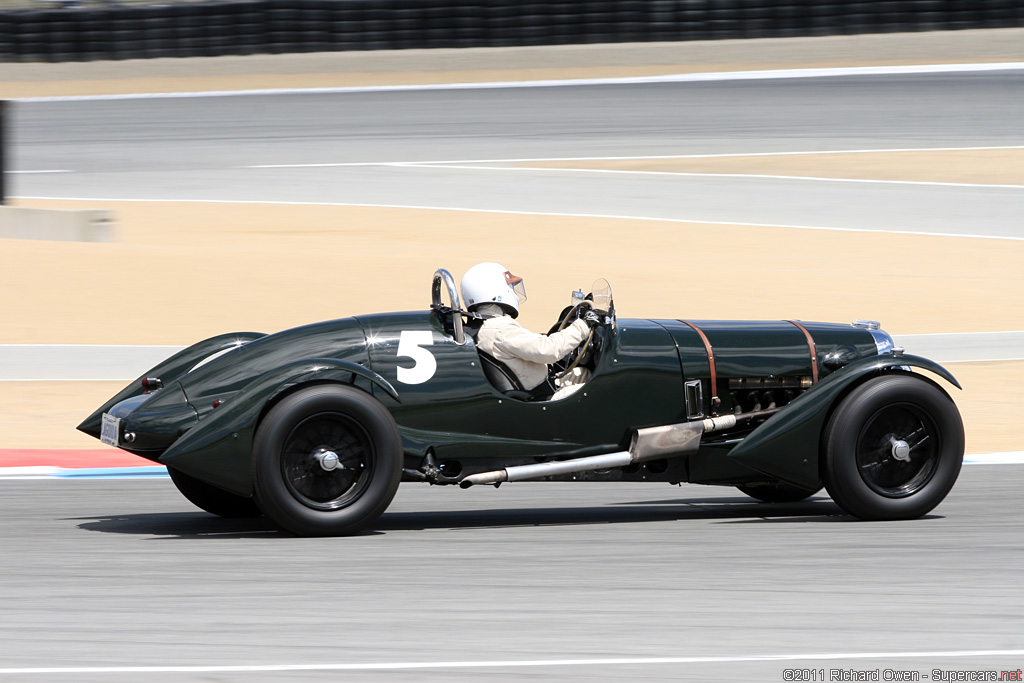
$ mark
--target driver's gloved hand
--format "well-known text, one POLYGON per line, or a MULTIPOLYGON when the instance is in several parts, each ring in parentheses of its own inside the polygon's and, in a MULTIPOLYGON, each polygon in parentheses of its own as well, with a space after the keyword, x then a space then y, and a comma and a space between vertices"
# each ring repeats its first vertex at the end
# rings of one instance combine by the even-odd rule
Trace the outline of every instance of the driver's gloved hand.
POLYGON ((603 324, 604 320, 603 316, 602 316, 593 310, 589 310, 581 316, 581 319, 592 329, 603 324))

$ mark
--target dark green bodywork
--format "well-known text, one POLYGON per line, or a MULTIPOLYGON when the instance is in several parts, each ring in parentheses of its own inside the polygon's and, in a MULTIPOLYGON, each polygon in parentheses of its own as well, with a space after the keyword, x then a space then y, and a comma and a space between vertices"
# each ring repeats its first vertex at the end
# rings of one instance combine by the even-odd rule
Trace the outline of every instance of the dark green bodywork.
POLYGON ((103 412, 121 418, 121 436, 131 433, 136 440, 121 447, 229 491, 247 496, 252 494, 252 446, 260 421, 277 401, 299 388, 327 382, 353 385, 376 397, 390 412, 400 428, 407 470, 414 471, 425 461, 457 463, 462 475, 515 465, 625 450, 634 430, 743 411, 740 387, 781 384, 805 388, 785 392, 785 405, 772 416, 747 422, 728 432, 707 434, 697 453, 640 466, 567 478, 678 481, 719 484, 784 481, 810 488, 819 486, 818 455, 822 432, 837 401, 861 381, 883 372, 906 372, 911 366, 928 369, 956 384, 951 375, 930 361, 910 356, 878 355, 872 334, 851 325, 803 323, 816 345, 818 382, 806 389, 813 374, 811 352, 802 329, 787 321, 691 321, 704 332, 714 351, 718 385, 710 386, 710 361, 703 341, 691 325, 675 320, 626 319, 597 331, 600 344, 591 379, 579 392, 559 401, 525 402, 508 398, 488 383, 472 338, 457 344, 448 316, 434 310, 361 316, 314 324, 271 335, 252 333, 222 335, 187 348, 145 374, 162 380, 165 388, 146 394, 137 380, 106 403, 78 427, 98 438, 103 412), (701 405, 688 404, 685 383, 696 381, 702 386, 701 405), (847 365, 832 371, 820 360, 840 349, 847 365), (224 354, 196 367, 217 351, 224 354))

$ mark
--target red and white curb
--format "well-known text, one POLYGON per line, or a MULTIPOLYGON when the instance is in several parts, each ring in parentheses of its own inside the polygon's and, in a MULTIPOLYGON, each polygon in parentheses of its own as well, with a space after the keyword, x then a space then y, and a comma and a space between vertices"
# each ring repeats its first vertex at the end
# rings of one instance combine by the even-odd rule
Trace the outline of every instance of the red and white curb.
POLYGON ((19 479, 73 478, 138 478, 167 477, 166 468, 151 461, 114 448, 98 449, 0 449, 0 480, 19 479))

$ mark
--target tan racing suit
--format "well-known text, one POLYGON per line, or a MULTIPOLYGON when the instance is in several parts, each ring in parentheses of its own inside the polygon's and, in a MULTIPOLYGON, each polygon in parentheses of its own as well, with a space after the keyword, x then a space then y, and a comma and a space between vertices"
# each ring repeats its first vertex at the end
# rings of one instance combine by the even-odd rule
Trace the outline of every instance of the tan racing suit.
MULTIPOLYGON (((548 378, 548 365, 560 359, 583 342, 589 335, 590 329, 586 322, 577 320, 563 330, 548 335, 531 332, 511 317, 505 314, 497 304, 485 304, 476 309, 482 316, 493 316, 486 318, 477 335, 477 346, 489 355, 505 364, 517 377, 527 390, 534 389, 548 378)), ((558 383, 565 384, 586 381, 578 376, 571 382, 558 383)))

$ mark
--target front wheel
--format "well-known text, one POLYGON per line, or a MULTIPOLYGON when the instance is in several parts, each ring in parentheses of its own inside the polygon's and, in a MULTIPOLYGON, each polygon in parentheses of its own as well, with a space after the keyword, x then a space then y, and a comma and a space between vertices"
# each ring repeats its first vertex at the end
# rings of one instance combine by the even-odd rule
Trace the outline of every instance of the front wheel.
POLYGON ((256 497, 265 514, 284 529, 301 536, 342 536, 357 533, 378 519, 395 496, 402 472, 401 440, 394 419, 378 401, 361 390, 341 385, 320 385, 301 390, 287 397, 269 411, 257 430, 254 442, 254 473, 256 497))
POLYGON ((822 473, 826 489, 838 505, 849 514, 865 520, 889 520, 917 518, 929 512, 945 498, 958 477, 964 453, 964 432, 961 417, 954 403, 944 391, 931 381, 916 375, 888 375, 869 380, 848 395, 831 418, 826 433, 822 473))

